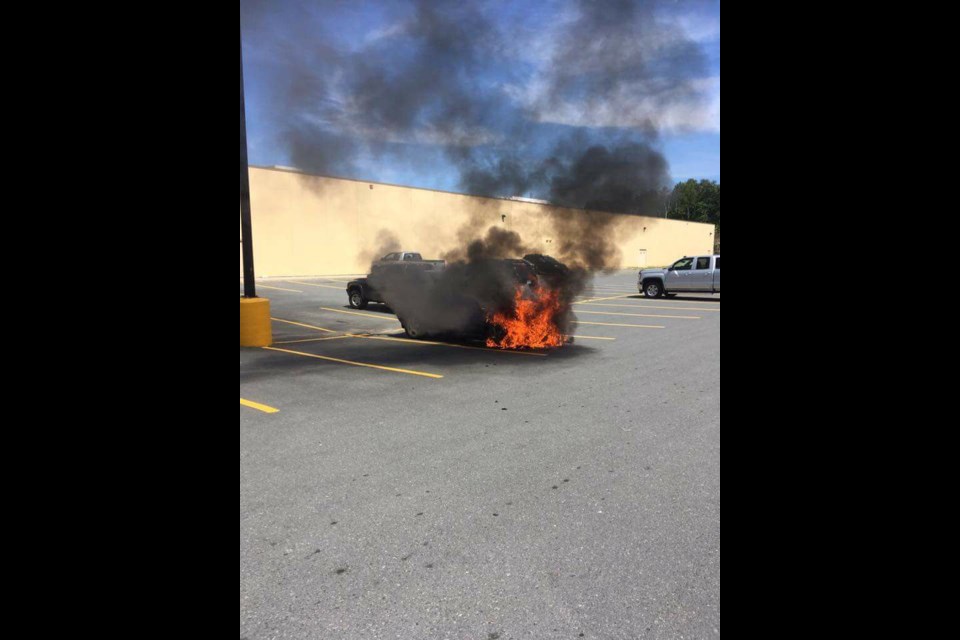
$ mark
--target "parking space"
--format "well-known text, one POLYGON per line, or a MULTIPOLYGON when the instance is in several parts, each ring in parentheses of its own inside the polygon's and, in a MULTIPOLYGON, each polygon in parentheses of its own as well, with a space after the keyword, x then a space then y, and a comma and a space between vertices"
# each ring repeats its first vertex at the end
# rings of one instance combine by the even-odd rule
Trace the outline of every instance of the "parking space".
POLYGON ((344 277, 271 279, 257 284, 272 306, 274 344, 268 349, 240 349, 241 637, 378 637, 394 637, 509 638, 711 637, 719 626, 720 550, 720 297, 700 295, 649 300, 638 295, 635 271, 598 276, 577 302, 573 344, 546 352, 501 351, 479 345, 407 340, 395 316, 378 304, 361 311, 348 308, 344 277))

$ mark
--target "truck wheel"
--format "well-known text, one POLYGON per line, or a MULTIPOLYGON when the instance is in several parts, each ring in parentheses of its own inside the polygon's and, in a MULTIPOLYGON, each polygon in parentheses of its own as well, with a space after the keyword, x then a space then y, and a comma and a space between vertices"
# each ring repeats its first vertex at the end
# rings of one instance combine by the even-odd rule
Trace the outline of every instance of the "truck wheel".
POLYGON ((660 298, 663 294, 663 288, 661 283, 651 279, 644 284, 644 293, 647 298, 660 298))
POLYGON ((349 303, 352 308, 364 310, 368 305, 368 301, 365 299, 361 290, 355 288, 350 291, 349 296, 349 303))

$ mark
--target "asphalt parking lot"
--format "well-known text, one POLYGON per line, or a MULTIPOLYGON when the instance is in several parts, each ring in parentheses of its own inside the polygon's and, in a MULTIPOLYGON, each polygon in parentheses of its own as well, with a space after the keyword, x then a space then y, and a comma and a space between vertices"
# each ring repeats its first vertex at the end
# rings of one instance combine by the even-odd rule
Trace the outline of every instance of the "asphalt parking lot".
POLYGON ((240 637, 252 640, 287 638, 506 640, 513 638, 557 639, 710 638, 720 635, 720 296, 696 295, 647 300, 637 295, 635 270, 599 277, 577 306, 576 343, 542 355, 405 340, 395 317, 377 304, 360 312, 347 308, 346 278, 274 279, 258 283, 258 294, 271 300, 275 344, 269 349, 240 349, 240 637))

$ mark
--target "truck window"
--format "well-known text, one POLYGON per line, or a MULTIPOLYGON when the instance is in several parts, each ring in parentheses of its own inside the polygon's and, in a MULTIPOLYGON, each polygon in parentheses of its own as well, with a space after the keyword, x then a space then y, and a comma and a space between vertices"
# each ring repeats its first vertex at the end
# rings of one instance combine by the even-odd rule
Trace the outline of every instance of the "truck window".
POLYGON ((716 267, 714 267, 718 270, 720 270, 721 266, 721 261, 720 257, 717 257, 716 260, 716 267))
POLYGON ((697 263, 696 270, 710 270, 710 265, 711 257, 701 257, 697 259, 697 263))
POLYGON ((695 258, 685 258, 678 261, 674 264, 672 268, 677 271, 682 270, 691 270, 695 258))
POLYGON ((409 253, 404 255, 404 261, 413 262, 418 261, 422 261, 422 257, 418 254, 413 253, 409 253))

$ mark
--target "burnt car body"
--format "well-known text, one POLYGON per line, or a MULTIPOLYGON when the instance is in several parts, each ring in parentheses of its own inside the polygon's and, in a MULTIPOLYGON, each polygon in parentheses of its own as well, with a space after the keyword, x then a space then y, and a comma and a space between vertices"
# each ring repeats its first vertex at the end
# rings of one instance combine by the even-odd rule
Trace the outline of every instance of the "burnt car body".
POLYGON ((442 261, 407 261, 394 263, 382 262, 374 263, 368 277, 355 279, 347 283, 346 290, 350 307, 357 309, 365 309, 371 303, 387 304, 387 299, 390 295, 391 285, 402 285, 411 280, 415 280, 425 272, 437 272, 442 270, 445 265, 442 261))
POLYGON ((444 271, 443 275, 432 282, 421 281, 415 290, 406 290, 403 299, 396 300, 393 307, 402 326, 409 337, 419 339, 436 337, 471 341, 487 339, 491 330, 488 320, 492 310, 508 304, 518 283, 525 282, 524 276, 533 276, 532 269, 508 260, 485 259, 451 265, 444 271))
MULTIPOLYGON (((348 282, 347 291, 351 308, 363 309, 372 302, 385 304, 392 309, 409 337, 419 339, 441 337, 472 341, 498 337, 501 328, 491 324, 488 319, 496 313, 512 309, 516 303, 516 295, 535 296, 542 282, 534 264, 524 259, 480 259, 465 263, 456 263, 443 268, 425 267, 423 262, 400 263, 393 265, 375 264, 369 276, 348 282)), ((560 273, 565 267, 551 258, 561 269, 552 264, 553 272, 560 273)))
POLYGON ((390 304, 408 335, 414 338, 443 337, 465 340, 485 340, 496 335, 500 329, 487 321, 494 313, 513 308, 518 290, 532 296, 540 284, 532 266, 524 260, 484 259, 471 262, 451 265, 439 276, 420 280, 420 286, 414 290, 408 289, 402 299, 390 300, 390 304))
POLYGON ((470 341, 486 340, 490 333, 487 321, 487 312, 480 300, 465 294, 440 294, 433 292, 425 304, 410 306, 400 305, 402 310, 396 311, 397 317, 408 337, 415 339, 440 338, 449 338, 470 341))
POLYGON ((524 261, 532 265, 537 274, 547 276, 564 276, 570 274, 570 269, 564 264, 550 256, 541 254, 529 254, 524 257, 524 261))
POLYGON ((531 254, 524 257, 524 260, 530 263, 544 285, 556 289, 561 289, 565 283, 568 283, 572 274, 571 269, 561 262, 550 256, 541 254, 531 254))

